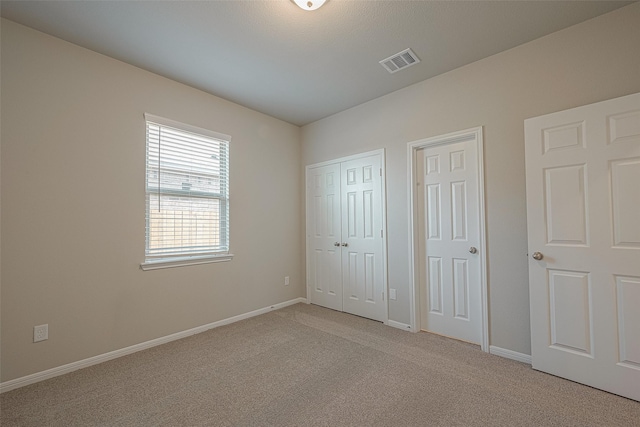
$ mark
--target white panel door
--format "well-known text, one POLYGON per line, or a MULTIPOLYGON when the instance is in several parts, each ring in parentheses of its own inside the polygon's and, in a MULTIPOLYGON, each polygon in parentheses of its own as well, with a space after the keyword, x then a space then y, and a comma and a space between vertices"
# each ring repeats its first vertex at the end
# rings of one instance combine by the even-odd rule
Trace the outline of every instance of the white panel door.
POLYGON ((336 160, 332 163, 306 167, 306 192, 307 280, 308 298, 311 303, 380 321, 387 321, 386 298, 384 220, 384 185, 382 173, 383 153, 369 153, 336 160))
POLYGON ((307 258, 309 299, 311 303, 337 310, 342 310, 341 244, 341 217, 340 164, 333 164, 307 170, 306 182, 307 186, 307 196, 306 200, 307 218, 306 228, 307 240, 307 258))
POLYGON ((480 242, 479 172, 476 140, 420 148, 417 153, 418 208, 420 297, 421 329, 473 343, 482 344, 482 308, 480 242))
POLYGON ((640 93, 620 98, 525 120, 530 304, 533 366, 537 369, 640 401, 640 93))
POLYGON ((380 154, 341 163, 342 213, 342 271, 343 293, 343 311, 379 321, 386 320, 384 279, 383 218, 381 159, 380 154))

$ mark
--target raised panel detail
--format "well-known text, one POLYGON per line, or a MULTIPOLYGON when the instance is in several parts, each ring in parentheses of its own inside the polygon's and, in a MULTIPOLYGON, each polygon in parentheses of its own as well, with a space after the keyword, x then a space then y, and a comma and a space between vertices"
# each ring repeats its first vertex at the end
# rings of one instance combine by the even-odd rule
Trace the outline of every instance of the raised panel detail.
POLYGON ((451 182, 451 222, 452 240, 461 241, 467 240, 467 217, 466 194, 466 182, 460 181, 460 182, 451 182))
POLYGON ((334 187, 334 173, 332 172, 326 174, 326 183, 327 189, 330 189, 334 187))
POLYGON ((428 267, 428 281, 427 285, 429 296, 429 311, 432 313, 442 314, 442 258, 438 257, 428 257, 427 263, 428 267))
POLYGON ((364 238, 374 238, 373 223, 374 215, 373 208, 374 210, 373 197, 373 191, 369 190, 363 192, 363 218, 364 234, 364 238))
POLYGON ((437 174, 440 172, 440 159, 439 155, 435 155, 433 156, 427 156, 425 159, 425 167, 426 175, 437 174))
POLYGON ((365 299, 367 302, 371 302, 375 303, 375 297, 374 293, 375 289, 375 279, 374 275, 375 267, 375 254, 371 253, 364 253, 364 271, 365 299))
POLYGON ((456 151, 450 153, 450 169, 452 172, 457 171, 461 171, 465 170, 465 151, 456 151))
POLYGON ((322 196, 314 196, 314 227, 316 237, 322 237, 322 200, 322 196))
POLYGON ((551 334, 550 339, 550 347, 586 356, 592 356, 592 345, 591 290, 589 273, 572 271, 548 270, 549 313, 550 317, 549 321, 551 334))
POLYGON ((584 246, 588 245, 586 199, 586 165, 573 165, 571 166, 545 169, 545 185, 544 190, 546 231, 548 244, 572 246, 584 246))
POLYGON ((363 167, 363 183, 368 183, 372 182, 373 177, 372 170, 372 166, 367 166, 363 167))
POLYGON ((619 354, 619 365, 634 368, 640 370, 640 277, 628 277, 616 276, 617 311, 619 354))
POLYGON ((348 282, 347 286, 349 294, 349 298, 353 300, 359 300, 358 289, 357 287, 358 283, 357 271, 358 263, 358 252, 348 252, 348 282))
POLYGON ((323 292, 322 285, 322 270, 321 266, 325 264, 322 263, 324 255, 323 251, 320 249, 316 249, 314 253, 315 261, 313 264, 314 271, 312 273, 312 277, 314 277, 314 288, 316 292, 323 292))
POLYGON ((349 185, 353 185, 357 183, 356 178, 356 169, 348 169, 347 172, 347 184, 349 185))
POLYGON ((468 262, 466 259, 459 259, 453 258, 453 278, 454 300, 454 318, 469 320, 469 303, 468 262))
POLYGON ((543 153, 562 149, 581 148, 585 148, 584 129, 584 122, 577 122, 551 128, 543 129, 543 153))
POLYGON ((635 158, 610 162, 611 186, 611 193, 613 213, 612 217, 613 225, 613 242, 615 247, 621 247, 640 248, 640 158, 635 158))
POLYGON ((347 231, 348 237, 356 237, 357 233, 356 226, 356 198, 357 192, 351 192, 347 194, 347 226, 348 230, 347 231))
POLYGON ((426 187, 427 195, 426 199, 427 205, 425 210, 427 217, 426 224, 427 222, 427 239, 441 240, 441 218, 440 195, 440 184, 431 184, 426 187))
POLYGON ((323 286, 328 295, 335 296, 341 291, 340 283, 341 283, 340 271, 338 269, 332 268, 332 266, 339 265, 341 254, 339 250, 332 249, 325 252, 325 261, 324 265, 327 270, 323 274, 323 279, 325 282, 323 286))
POLYGON ((334 211, 335 207, 334 204, 336 195, 332 194, 328 194, 326 198, 326 205, 327 215, 326 219, 327 229, 327 237, 334 237, 336 233, 334 222, 334 211))
POLYGON ((629 142, 633 141, 640 142, 640 110, 634 111, 612 116, 609 117, 608 125, 609 131, 609 143, 629 142))

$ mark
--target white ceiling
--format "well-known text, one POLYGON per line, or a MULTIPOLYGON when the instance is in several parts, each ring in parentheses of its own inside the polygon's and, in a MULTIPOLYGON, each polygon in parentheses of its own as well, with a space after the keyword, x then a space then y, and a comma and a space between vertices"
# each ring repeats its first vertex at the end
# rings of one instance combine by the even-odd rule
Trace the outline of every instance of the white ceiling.
POLYGON ((281 119, 297 125, 306 124, 402 88, 632 3, 627 1, 375 1, 330 0, 320 9, 312 12, 302 11, 290 0, 230 1, 3 1, 0 6, 3 17, 281 119), (407 48, 411 48, 422 61, 418 64, 391 75, 377 62, 407 48))

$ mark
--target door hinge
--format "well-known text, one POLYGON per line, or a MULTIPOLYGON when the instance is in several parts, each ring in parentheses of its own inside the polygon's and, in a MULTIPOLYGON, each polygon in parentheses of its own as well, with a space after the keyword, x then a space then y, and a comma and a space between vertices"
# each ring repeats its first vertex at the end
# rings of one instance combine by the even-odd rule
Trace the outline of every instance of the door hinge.
POLYGON ((380 176, 382 176, 382 168, 379 169, 380 176))
POLYGON ((382 239, 383 237, 383 231, 382 229, 380 233, 381 237, 382 239))
POLYGON ((382 292, 382 301, 386 300, 385 299, 385 294, 386 293, 382 292))

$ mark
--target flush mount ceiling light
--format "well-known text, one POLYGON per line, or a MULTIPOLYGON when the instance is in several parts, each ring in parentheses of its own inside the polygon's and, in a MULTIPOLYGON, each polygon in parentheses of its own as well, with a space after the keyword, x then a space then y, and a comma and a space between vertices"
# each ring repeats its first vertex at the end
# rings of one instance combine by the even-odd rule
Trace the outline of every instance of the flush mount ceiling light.
POLYGON ((321 7, 326 1, 327 0, 291 0, 293 1, 302 9, 308 11, 316 10, 317 9, 321 7))

